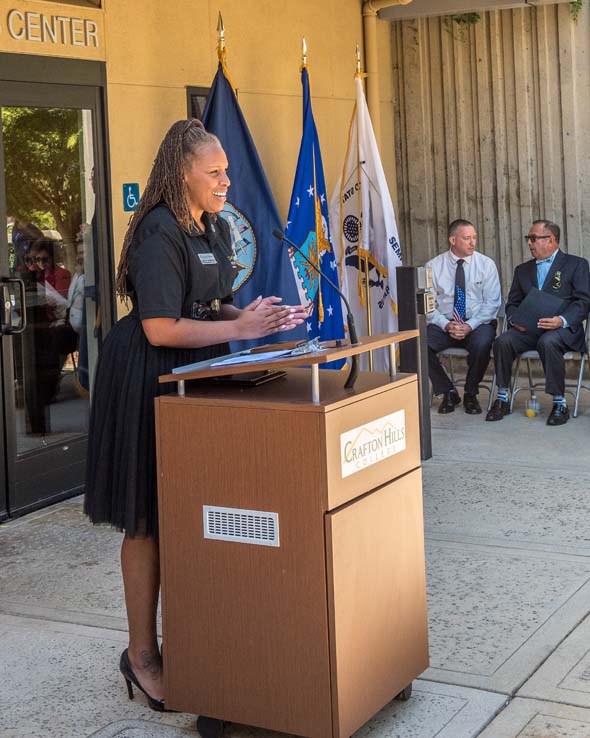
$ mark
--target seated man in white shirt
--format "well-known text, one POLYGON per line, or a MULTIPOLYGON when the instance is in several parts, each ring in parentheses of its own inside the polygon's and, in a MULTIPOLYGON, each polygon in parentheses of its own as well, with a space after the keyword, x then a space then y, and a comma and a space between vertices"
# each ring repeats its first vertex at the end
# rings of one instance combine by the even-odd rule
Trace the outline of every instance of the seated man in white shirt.
POLYGON ((463 402, 466 414, 478 414, 482 412, 477 396, 480 383, 486 371, 490 357, 490 349, 495 337, 497 324, 496 317, 501 304, 501 291, 497 268, 492 259, 476 251, 477 234, 473 224, 460 218, 449 225, 449 250, 429 261, 426 266, 432 268, 433 290, 436 297, 436 310, 428 315, 428 332, 429 374, 434 394, 443 396, 438 413, 450 413, 461 400, 455 387, 442 366, 437 354, 450 347, 459 347, 468 350, 468 369, 465 384, 463 402))

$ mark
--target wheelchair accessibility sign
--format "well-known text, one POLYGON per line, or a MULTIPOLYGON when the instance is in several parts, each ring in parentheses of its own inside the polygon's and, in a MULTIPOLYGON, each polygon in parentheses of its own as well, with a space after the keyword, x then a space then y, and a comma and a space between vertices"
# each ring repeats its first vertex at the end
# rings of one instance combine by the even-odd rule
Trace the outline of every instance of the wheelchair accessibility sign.
POLYGON ((135 211, 139 203, 140 196, 139 183, 125 183, 123 186, 123 201, 124 211, 135 211))

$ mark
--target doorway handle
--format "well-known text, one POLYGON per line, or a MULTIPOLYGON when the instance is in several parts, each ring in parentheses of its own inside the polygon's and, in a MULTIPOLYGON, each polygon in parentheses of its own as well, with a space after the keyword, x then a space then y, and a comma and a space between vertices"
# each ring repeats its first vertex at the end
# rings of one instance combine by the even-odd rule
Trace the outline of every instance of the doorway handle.
POLYGON ((24 283, 21 279, 4 277, 0 279, 2 291, 2 312, 1 327, 0 331, 2 335, 15 334, 24 332, 26 328, 25 287, 24 283), (18 301, 15 294, 18 289, 18 301))

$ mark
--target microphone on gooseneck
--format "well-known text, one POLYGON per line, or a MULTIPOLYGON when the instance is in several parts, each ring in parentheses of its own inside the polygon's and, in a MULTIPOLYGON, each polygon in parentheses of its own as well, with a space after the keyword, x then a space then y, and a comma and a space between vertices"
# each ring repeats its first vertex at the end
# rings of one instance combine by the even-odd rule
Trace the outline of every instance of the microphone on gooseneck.
MULTIPOLYGON (((358 340, 353 315, 348 300, 342 292, 326 274, 312 261, 308 258, 301 248, 297 246, 294 242, 287 238, 283 232, 278 229, 274 229, 273 234, 277 239, 286 243, 301 255, 307 263, 311 265, 316 272, 335 290, 345 304, 347 312, 347 322, 349 337, 351 345, 358 345, 358 340)), ((351 370, 345 385, 346 389, 354 386, 358 373, 358 355, 351 356, 351 370)))

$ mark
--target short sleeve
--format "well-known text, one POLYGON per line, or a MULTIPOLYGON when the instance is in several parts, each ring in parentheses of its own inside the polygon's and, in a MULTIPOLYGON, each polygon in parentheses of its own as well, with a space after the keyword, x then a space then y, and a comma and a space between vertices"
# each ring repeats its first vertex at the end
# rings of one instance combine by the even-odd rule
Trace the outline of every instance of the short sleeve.
POLYGON ((228 223, 224 218, 220 216, 216 220, 218 232, 217 245, 223 255, 231 266, 230 270, 228 270, 228 278, 223 280, 226 284, 227 294, 222 296, 221 301, 224 304, 233 304, 233 292, 232 285, 235 277, 232 256, 233 256, 231 235, 228 223))
POLYGON ((141 320, 152 318, 165 317, 177 319, 181 318, 186 286, 186 269, 181 250, 170 233, 158 229, 139 242, 133 244, 130 256, 129 271, 130 280, 133 286, 141 320))

